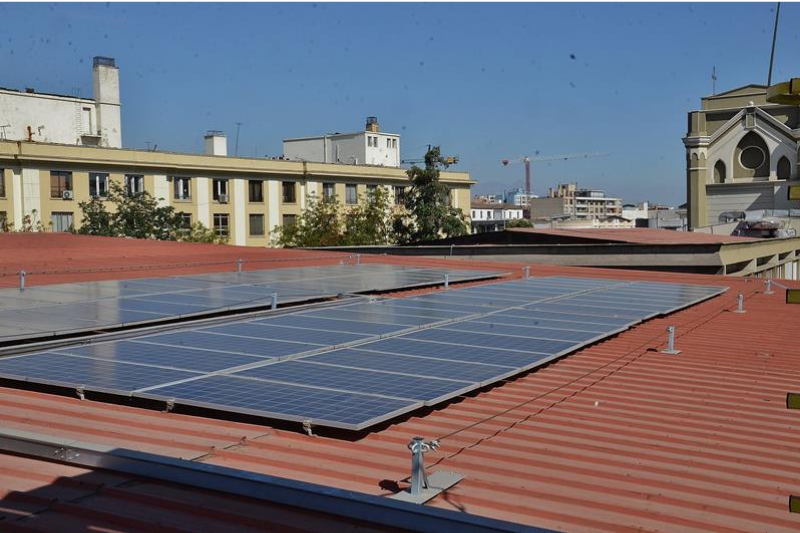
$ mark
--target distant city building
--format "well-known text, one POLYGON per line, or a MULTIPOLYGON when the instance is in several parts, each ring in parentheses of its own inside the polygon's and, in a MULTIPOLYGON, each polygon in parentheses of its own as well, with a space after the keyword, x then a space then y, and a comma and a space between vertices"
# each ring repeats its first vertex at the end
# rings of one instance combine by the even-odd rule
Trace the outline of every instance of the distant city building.
POLYGON ((525 189, 521 188, 516 188, 504 192, 503 203, 512 204, 518 206, 528 206, 531 199, 539 198, 538 196, 532 193, 530 195, 526 194, 525 189))
POLYGON ((474 202, 496 204, 500 204, 504 203, 504 195, 496 194, 489 194, 487 195, 476 195, 474 198, 474 202))
POLYGON ((93 61, 93 98, 44 93, 38 93, 32 88, 27 88, 23 91, 0 89, 0 140, 27 141, 122 148, 122 131, 120 113, 120 96, 119 71, 113 58, 95 57, 93 61))
POLYGON ((642 202, 638 204, 624 204, 622 207, 622 217, 635 222, 640 219, 648 219, 648 202, 642 202))
POLYGON ((790 209, 787 195, 788 185, 797 183, 800 158, 800 114, 797 106, 774 104, 766 102, 766 86, 752 84, 715 95, 701 98, 701 110, 688 112, 688 132, 683 140, 686 150, 687 178, 687 195, 689 226, 695 228, 719 223, 724 212, 760 210, 790 209))
POLYGON ((499 231, 505 228, 508 221, 523 219, 523 207, 510 204, 492 203, 473 201, 471 205, 471 215, 472 233, 479 233, 493 231, 499 231))
POLYGON ((607 197, 604 191, 578 188, 577 182, 568 184, 559 184, 556 190, 550 189, 546 198, 531 199, 529 205, 532 219, 551 219, 555 218, 583 220, 602 219, 622 216, 622 203, 621 198, 607 197))
POLYGON ((356 165, 372 165, 399 168, 401 160, 400 155, 400 135, 380 132, 377 117, 367 117, 365 130, 352 133, 335 133, 309 137, 284 139, 283 144, 283 151, 285 159, 327 163, 338 163, 356 165))

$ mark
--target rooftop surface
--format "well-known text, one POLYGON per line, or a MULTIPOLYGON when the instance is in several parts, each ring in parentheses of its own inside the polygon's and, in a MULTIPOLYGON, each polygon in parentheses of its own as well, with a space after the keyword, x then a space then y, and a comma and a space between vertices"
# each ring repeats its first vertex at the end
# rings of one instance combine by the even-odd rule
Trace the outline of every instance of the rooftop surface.
MULTIPOLYGON (((800 518, 788 512, 788 495, 800 492, 800 465, 796 460, 799 414, 785 409, 785 393, 800 389, 800 349, 796 344, 796 326, 800 321, 800 306, 786 306, 782 288, 769 295, 760 281, 725 277, 563 267, 532 266, 531 276, 566 275, 728 286, 729 292, 665 317, 656 318, 539 369, 434 408, 415 412, 357 437, 306 435, 299 430, 175 413, 167 413, 13 388, 0 388, 3 427, 177 457, 384 497, 403 486, 411 465, 406 445, 414 435, 440 439, 442 448, 426 455, 427 471, 450 470, 465 474, 464 480, 426 505, 570 533, 609 532, 672 532, 781 533, 799 530, 800 518), (678 355, 663 354, 666 326, 675 325, 678 355), (734 313, 738 292, 743 293, 746 314, 734 313)), ((43 493, 41 501, 6 494, 1 505, 8 517, 0 522, 0 530, 36 531, 36 524, 67 517, 64 529, 146 531, 169 523, 169 531, 201 531, 202 516, 209 516, 205 530, 214 530, 221 519, 227 531, 249 531, 259 525, 236 517, 249 514, 246 501, 229 513, 216 513, 222 506, 219 494, 150 484, 95 489, 80 486, 82 477, 109 475, 46 463, 46 468, 3 456, 0 489, 43 493), (143 499, 141 493, 153 487, 154 494, 171 491, 166 503, 143 499), (24 516, 38 505, 41 512, 33 523, 24 516)), ((184 245, 135 241, 144 264, 156 265, 155 249, 165 261, 180 260, 184 245)), ((262 259, 286 256, 299 264, 327 260, 328 253, 252 250, 262 259)), ((198 251, 183 260, 231 258, 250 249, 196 245, 198 251)), ((50 235, 49 265, 70 254, 50 235)), ((429 264, 436 261, 452 266, 452 261, 386 257, 369 260, 429 264)), ((45 270, 28 251, 20 251, 29 270, 45 270)), ((493 268, 491 263, 458 261, 460 268, 493 268)), ((312 521, 292 522, 292 512, 285 510, 288 523, 302 530, 312 521)), ((14 270, 4 252, 0 270, 14 270)), ((504 263, 503 269, 518 272, 522 265, 504 263)), ((152 268, 143 275, 175 271, 152 268)), ((100 279, 85 271, 81 280, 100 279)), ((331 525, 322 520, 319 531, 331 525)))
POLYGON ((574 237, 609 242, 644 244, 703 244, 736 243, 750 242, 759 239, 726 235, 716 235, 694 232, 683 232, 668 230, 645 228, 593 229, 551 229, 513 228, 508 231, 554 236, 574 237))

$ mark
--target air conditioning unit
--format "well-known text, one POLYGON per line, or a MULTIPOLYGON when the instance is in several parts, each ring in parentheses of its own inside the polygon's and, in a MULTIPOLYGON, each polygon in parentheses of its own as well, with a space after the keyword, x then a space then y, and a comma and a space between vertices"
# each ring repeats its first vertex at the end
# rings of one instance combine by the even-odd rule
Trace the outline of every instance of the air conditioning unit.
POLYGON ((73 191, 69 190, 64 190, 62 193, 62 199, 67 200, 71 200, 74 198, 73 191))
POLYGON ((227 194, 220 194, 218 198, 220 203, 228 203, 229 199, 227 194))

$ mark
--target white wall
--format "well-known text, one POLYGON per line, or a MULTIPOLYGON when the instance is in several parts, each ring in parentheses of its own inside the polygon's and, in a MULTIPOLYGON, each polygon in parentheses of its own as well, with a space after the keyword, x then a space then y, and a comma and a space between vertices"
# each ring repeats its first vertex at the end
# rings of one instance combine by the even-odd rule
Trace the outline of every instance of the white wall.
POLYGON ((32 141, 67 144, 81 144, 80 134, 90 132, 89 127, 97 124, 95 102, 91 100, 16 92, 12 91, 0 90, 0 126, 9 125, 1 130, 5 130, 5 138, 9 140, 29 140, 28 126, 32 127, 32 141), (89 108, 89 117, 84 114, 84 108, 89 108))
POLYGON ((122 135, 119 93, 119 73, 117 67, 95 66, 93 73, 94 99, 4 90, 0 90, 0 126, 8 126, 0 129, 0 135, 9 140, 31 141, 76 145, 90 144, 118 148, 122 148, 122 135), (83 138, 82 135, 101 136, 83 138))
POLYGON ((348 164, 362 164, 396 167, 400 166, 400 135, 366 132, 299 139, 289 139, 283 141, 283 154, 286 158, 303 160, 315 162, 324 162, 348 164), (367 136, 377 137, 377 146, 368 146, 367 136), (396 141, 397 147, 387 147, 387 139, 396 141))

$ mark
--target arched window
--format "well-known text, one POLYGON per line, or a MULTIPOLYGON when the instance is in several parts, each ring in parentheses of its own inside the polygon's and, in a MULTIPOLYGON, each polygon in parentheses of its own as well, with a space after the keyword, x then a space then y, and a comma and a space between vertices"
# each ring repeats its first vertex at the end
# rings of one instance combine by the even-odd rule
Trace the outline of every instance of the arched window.
POLYGON ((770 165, 769 150, 764 140, 757 134, 751 131, 744 136, 739 142, 735 150, 733 176, 735 179, 742 178, 768 178, 770 165))
POLYGON ((722 160, 718 160, 714 167, 714 176, 713 183, 724 183, 726 180, 726 166, 722 160))
POLYGON ((784 180, 790 179, 791 175, 791 163, 787 157, 783 156, 778 162, 777 167, 777 179, 784 180))

